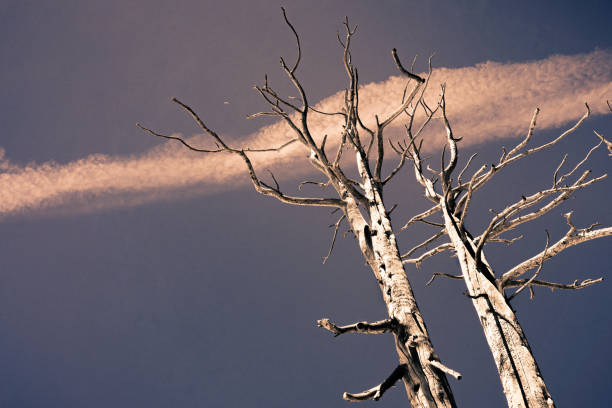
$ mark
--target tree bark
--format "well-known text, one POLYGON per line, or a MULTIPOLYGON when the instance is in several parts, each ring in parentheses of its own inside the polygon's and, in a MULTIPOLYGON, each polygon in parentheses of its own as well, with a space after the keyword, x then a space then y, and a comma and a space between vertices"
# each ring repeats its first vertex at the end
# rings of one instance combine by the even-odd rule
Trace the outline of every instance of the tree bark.
POLYGON ((470 299, 471 298, 496 365, 509 408, 554 408, 554 403, 547 389, 526 337, 513 311, 502 292, 496 286, 493 272, 482 253, 479 261, 475 257, 477 245, 463 226, 459 227, 459 220, 454 217, 445 204, 445 200, 441 200, 446 230, 456 252, 470 299))
MULTIPOLYGON (((419 310, 410 284, 404 269, 390 219, 382 199, 382 186, 374 183, 367 167, 360 165, 360 171, 365 184, 364 188, 369 204, 368 213, 370 224, 366 221, 354 200, 350 196, 346 200, 347 206, 345 212, 352 229, 358 239, 361 251, 377 280, 390 318, 397 322, 397 328, 394 332, 396 348, 401 364, 406 365, 406 373, 402 378, 412 408, 424 407, 449 408, 456 407, 453 395, 444 372, 435 366, 439 361, 428 334, 426 326, 419 310)), ((364 163, 358 154, 358 164, 364 163)))

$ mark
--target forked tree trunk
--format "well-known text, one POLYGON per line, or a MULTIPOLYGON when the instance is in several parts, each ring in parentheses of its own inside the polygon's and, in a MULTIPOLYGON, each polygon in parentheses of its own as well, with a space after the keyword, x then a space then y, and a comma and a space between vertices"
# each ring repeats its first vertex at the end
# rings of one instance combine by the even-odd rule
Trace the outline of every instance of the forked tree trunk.
POLYGON ((469 294, 478 316, 497 368, 509 408, 546 408, 555 407, 552 398, 548 391, 524 333, 512 309, 501 292, 494 283, 493 272, 482 254, 480 263, 475 258, 475 251, 477 247, 470 235, 462 227, 458 227, 459 222, 448 210, 443 199, 441 202, 446 230, 454 247, 469 294))

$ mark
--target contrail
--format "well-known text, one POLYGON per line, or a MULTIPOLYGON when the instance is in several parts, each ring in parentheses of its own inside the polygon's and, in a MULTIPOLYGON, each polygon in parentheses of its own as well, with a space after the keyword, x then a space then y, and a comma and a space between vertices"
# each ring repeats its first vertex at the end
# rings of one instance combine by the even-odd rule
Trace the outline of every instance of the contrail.
MULTIPOLYGON (((238 187, 248 182, 243 163, 230 154, 199 154, 188 151, 177 143, 168 142, 141 154, 130 156, 91 155, 67 164, 47 163, 23 166, 11 164, 0 147, 0 218, 22 214, 46 214, 67 211, 92 211, 193 195, 202 195, 238 187)), ((606 99, 612 99, 612 52, 597 50, 591 53, 568 56, 554 56, 541 60, 523 63, 503 63, 489 62, 466 68, 441 68, 434 71, 426 98, 433 102, 439 92, 437 84, 446 83, 446 96, 449 116, 455 135, 463 137, 462 147, 496 139, 517 137, 525 132, 535 108, 541 108, 538 129, 557 128, 584 115, 584 101, 589 103, 594 114, 607 112, 606 99)), ((393 76, 384 81, 363 85, 360 89, 360 112, 365 122, 372 123, 376 114, 383 118, 399 106, 405 84, 405 77, 393 76)), ((282 169, 282 179, 294 178, 311 171, 304 148, 296 143, 279 153, 251 153, 257 168, 282 169)), ((292 138, 290 128, 280 122, 263 128, 240 141, 241 145, 253 148, 276 146, 292 138)), ((312 114, 308 126, 319 141, 327 133, 329 149, 337 140, 341 124, 334 117, 312 114)), ((316 108, 326 111, 339 111, 344 93, 339 92, 319 102, 316 108)), ((442 144, 442 135, 428 134, 428 151, 437 148, 442 144)), ((190 138, 190 142, 204 144, 209 141, 201 135, 190 138)), ((403 123, 398 120, 389 131, 399 134, 403 123)))

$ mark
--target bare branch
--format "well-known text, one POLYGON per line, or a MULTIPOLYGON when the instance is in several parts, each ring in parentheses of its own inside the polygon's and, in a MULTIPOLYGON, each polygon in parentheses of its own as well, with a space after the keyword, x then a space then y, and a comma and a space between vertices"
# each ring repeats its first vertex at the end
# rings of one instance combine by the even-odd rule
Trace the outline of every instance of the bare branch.
POLYGON ((381 123, 379 123, 377 117, 377 128, 375 136, 376 138, 378 155, 377 157, 374 175, 376 180, 381 180, 381 174, 384 157, 384 147, 383 132, 384 128, 399 116, 409 105, 413 100, 419 90, 421 83, 425 81, 423 79, 415 86, 408 97, 399 108, 394 111, 388 118, 381 123))
POLYGON ((475 153, 471 155, 466 164, 459 174, 457 178, 457 182, 460 186, 462 184, 461 182, 461 178, 466 170, 467 170, 472 161, 477 155, 477 153, 475 153))
POLYGON ((301 57, 301 51, 300 40, 298 35, 294 27, 288 19, 286 13, 285 7, 281 7, 283 17, 287 25, 289 26, 293 33, 295 37, 297 45, 297 48, 298 54, 295 62, 293 68, 291 68, 290 73, 293 74, 297 68, 299 64, 301 57))
POLYGON ((297 112, 301 112, 300 108, 288 101, 278 95, 273 89, 269 87, 267 83, 267 78, 266 82, 263 88, 256 86, 255 85, 255 89, 262 93, 268 103, 277 108, 280 109, 279 102, 286 106, 297 112), (267 98, 271 97, 272 99, 267 98))
MULTIPOLYGON (((612 156, 612 142, 611 142, 606 139, 600 134, 595 130, 592 131, 596 134, 594 135, 598 136, 601 140, 601 141, 605 143, 607 148, 609 152, 609 156, 612 156)), ((607 101, 609 107, 610 105, 609 100, 608 102, 607 101)), ((611 109, 612 111, 612 108, 611 109)))
POLYGON ((309 109, 319 114, 330 116, 339 115, 345 117, 346 117, 346 113, 342 112, 327 112, 321 111, 311 106, 309 106, 309 109))
POLYGON ((279 191, 280 189, 279 184, 276 178, 271 170, 267 169, 266 169, 269 173, 275 184, 275 190, 279 191))
POLYGON ((446 113, 445 92, 445 85, 441 85, 441 100, 440 100, 442 112, 442 116, 447 135, 447 141, 450 151, 451 157, 450 155, 449 163, 443 168, 441 176, 444 191, 450 188, 450 177, 456 166, 457 160, 457 146, 456 142, 461 140, 461 138, 454 138, 446 113))
POLYGON ((537 115, 540 109, 536 109, 526 138, 521 142, 506 155, 504 161, 492 166, 489 172, 478 179, 474 187, 474 190, 478 190, 487 182, 491 179, 496 172, 508 165, 527 156, 555 145, 568 135, 572 133, 578 129, 590 115, 590 109, 587 103, 585 105, 587 110, 583 116, 570 128, 565 131, 556 138, 549 142, 534 148, 526 150, 520 153, 518 152, 523 149, 531 137, 535 126, 537 115))
POLYGON ((299 182, 298 189, 299 190, 301 191, 303 186, 309 184, 315 185, 321 187, 321 188, 325 188, 329 186, 330 184, 330 182, 329 181, 324 183, 322 182, 306 181, 304 181, 300 183, 299 182))
MULTIPOLYGON (((603 281, 603 277, 595 279, 586 279, 579 283, 577 279, 572 284, 564 284, 545 281, 539 280, 533 280, 531 283, 532 286, 538 286, 547 287, 554 291, 554 289, 575 290, 581 289, 603 281)), ((524 285, 528 281, 525 279, 520 279, 516 280, 512 280, 507 282, 505 286, 507 288, 511 288, 520 286, 524 285)))
POLYGON ((395 63, 399 71, 410 78, 415 80, 421 83, 423 83, 426 81, 424 79, 406 70, 401 63, 397 54, 397 51, 394 47, 392 50, 392 55, 395 63))
POLYGON ((458 372, 446 366, 438 360, 433 359, 429 361, 428 362, 429 365, 435 367, 441 371, 452 376, 457 380, 461 380, 462 376, 461 373, 458 372))
POLYGON ((435 181, 433 181, 425 177, 423 173, 422 162, 420 155, 420 149, 422 140, 418 147, 416 146, 415 139, 411 132, 410 128, 406 127, 407 132, 410 140, 410 145, 411 149, 409 151, 412 157, 414 170, 415 170, 415 176, 417 180, 425 189, 425 197, 436 204, 440 204, 440 201, 443 197, 435 191, 434 186, 435 181))
POLYGON ((363 392, 354 394, 345 392, 343 395, 343 399, 350 401, 362 401, 372 399, 378 401, 387 390, 395 385, 395 383, 403 377, 407 373, 407 368, 405 364, 401 364, 391 374, 387 379, 377 386, 363 392))
MULTIPOLYGON (((508 221, 506 220, 497 224, 490 232, 490 237, 495 237, 505 232, 513 229, 523 223, 536 219, 549 212, 571 196, 572 193, 578 190, 600 181, 608 177, 605 174, 585 182, 586 177, 591 173, 587 170, 574 184, 568 187, 559 187, 547 190, 543 190, 529 197, 525 197, 522 204, 518 202, 514 204, 515 207, 509 210, 507 214, 501 214, 498 221, 505 217, 506 219, 516 213, 540 201, 544 198, 553 194, 559 193, 559 195, 542 207, 530 213, 520 216, 508 221)), ((508 206, 504 211, 508 210, 512 206, 508 206)))
POLYGON ((194 120, 199 126, 203 130, 208 134, 220 145, 225 149, 229 151, 234 149, 229 148, 217 134, 206 126, 199 116, 195 112, 193 109, 176 98, 172 98, 172 101, 179 105, 190 114, 194 120))
MULTIPOLYGON (((149 133, 154 136, 167 139, 176 140, 181 143, 189 149, 193 151, 205 153, 215 153, 234 150, 226 147, 224 148, 220 148, 213 150, 197 148, 194 147, 184 140, 183 138, 174 136, 170 136, 158 133, 137 123, 136 126, 149 133)), ((276 152, 280 151, 286 147, 297 141, 299 139, 292 139, 288 141, 277 147, 271 148, 263 148, 259 149, 251 148, 245 148, 239 149, 245 152, 251 152, 255 153, 260 152, 276 152)), ((217 141, 217 145, 219 144, 217 141)))
POLYGON ((333 250, 337 235, 341 222, 345 219, 346 215, 342 215, 336 223, 331 225, 330 227, 334 226, 334 230, 332 239, 328 253, 323 259, 323 264, 325 264, 331 255, 331 254, 333 250))
POLYGON ((492 218, 486 230, 478 239, 478 245, 476 251, 478 256, 489 236, 495 236, 499 235, 503 232, 513 229, 520 224, 537 218, 548 212, 557 206, 571 195, 574 191, 588 186, 604 179, 606 175, 600 176, 587 181, 583 181, 590 175, 590 171, 585 171, 579 179, 572 185, 568 187, 554 187, 546 190, 542 190, 528 197, 523 196, 521 200, 507 207, 492 218), (520 211, 534 205, 546 197, 555 194, 560 194, 546 205, 533 212, 513 219, 508 221, 509 218, 520 211))
MULTIPOLYGON (((401 156, 400 161, 398 164, 391 172, 382 182, 383 186, 384 185, 390 181, 401 169, 404 165, 406 160, 407 154, 407 150, 406 150, 400 154, 401 156)), ((389 139, 389 143, 390 143, 392 148, 395 148, 394 147, 391 141, 389 139)))
MULTIPOLYGON (((245 152, 277 151, 285 147, 294 142, 294 140, 288 142, 282 145, 278 148, 268 149, 235 149, 230 147, 212 130, 205 125, 205 124, 193 109, 176 98, 171 99, 189 113, 199 126, 203 130, 214 139, 215 143, 219 146, 218 150, 227 152, 238 155, 243 161, 246 164, 251 181, 257 192, 264 195, 272 196, 285 203, 297 205, 312 206, 327 206, 341 208, 346 207, 343 200, 331 198, 322 198, 296 197, 286 195, 279 190, 278 185, 274 188, 259 179, 250 160, 245 152)), ((178 140, 188 147, 190 147, 185 141, 179 138, 169 137, 178 140)), ((150 133, 157 136, 157 133, 143 127, 139 126, 150 133)), ((164 135, 159 136, 164 138, 164 135)))
POLYGON ((336 337, 342 334, 347 333, 379 334, 390 332, 396 330, 397 326, 397 321, 390 319, 381 320, 373 323, 369 323, 364 321, 344 326, 338 326, 330 321, 327 317, 317 321, 317 326, 325 329, 333 333, 336 337))
POLYGON ((438 239, 444 235, 445 229, 441 229, 440 231, 420 244, 417 245, 410 250, 408 252, 401 256, 402 259, 407 257, 411 255, 419 249, 424 247, 428 245, 438 239))
POLYGON ((264 116, 282 116, 282 114, 275 112, 261 111, 263 112, 259 112, 246 116, 246 119, 252 119, 264 116))
POLYGON ((402 263, 405 264, 410 263, 414 263, 418 269, 423 261, 444 251, 454 249, 453 243, 446 243, 441 245, 426 252, 417 258, 412 258, 403 260, 402 263))
POLYGON ((470 180, 468 185, 468 189, 466 195, 462 199, 457 207, 457 210, 462 207, 462 211, 460 219, 459 226, 460 228, 464 224, 465 218, 467 214, 471 200, 474 191, 473 187, 475 181, 480 174, 486 169, 486 165, 484 165, 476 171, 470 180))
MULTIPOLYGON (((409 124, 405 126, 408 133, 413 140, 417 140, 422 131, 429 123, 437 111, 440 107, 439 103, 434 110, 429 109, 423 99, 423 95, 429 82, 429 78, 431 77, 431 57, 429 63, 429 73, 422 88, 421 93, 417 99, 418 101, 410 112, 406 112, 409 117, 409 124), (417 106, 421 106, 425 111, 426 117, 418 130, 413 137, 411 130, 417 106)), ((409 150, 412 144, 406 144, 400 152, 389 139, 389 143, 392 148, 400 157, 400 161, 396 167, 392 171, 382 182, 383 185, 390 181, 401 169, 404 165, 406 160, 409 156, 409 150)))
POLYGON ((180 137, 170 136, 158 133, 150 129, 143 126, 139 123, 137 123, 136 126, 154 136, 167 139, 176 140, 180 142, 189 149, 193 151, 207 153, 214 153, 226 151, 226 149, 222 148, 217 149, 213 150, 196 148, 191 145, 181 138, 180 137))
POLYGON ((431 226, 440 227, 444 227, 444 225, 443 223, 439 223, 430 221, 423 219, 418 220, 418 221, 431 226))
POLYGON ((556 169, 553 174, 553 187, 556 187, 560 181, 557 181, 557 177, 558 173, 562 167, 565 163, 568 156, 568 154, 564 154, 562 161, 560 163, 556 169))
MULTIPOLYGON (((563 175, 554 186, 561 183, 570 176, 589 159, 590 155, 602 144, 601 140, 598 144, 592 147, 581 161, 569 172, 563 175)), ((556 171, 555 173, 555 178, 556 176, 556 171)))
POLYGON ((548 231, 546 231, 546 244, 543 253, 543 255, 540 260, 539 265, 534 275, 515 291, 507 300, 509 302, 527 287, 530 287, 531 295, 533 298, 533 293, 531 290, 530 284, 534 281, 541 271, 543 265, 546 258, 546 254, 548 250, 550 241, 550 237, 548 231))
POLYGON ((453 279, 459 280, 463 280, 463 275, 454 275, 446 273, 436 272, 434 272, 431 279, 426 283, 426 286, 428 286, 434 281, 437 276, 441 276, 453 279))
POLYGON ((571 227, 564 236, 548 248, 548 250, 541 252, 517 265, 502 275, 499 279, 501 288, 506 287, 510 281, 514 281, 521 275, 534 268, 542 262, 558 254, 568 248, 575 245, 595 239, 601 238, 612 235, 612 227, 607 227, 596 229, 589 228, 577 229, 572 226, 570 218, 571 213, 565 215, 571 227))
POLYGON ((295 205, 310 206, 319 206, 345 208, 345 202, 339 199, 329 198, 313 198, 289 196, 281 192, 277 183, 276 187, 272 187, 258 178, 248 156, 242 151, 235 151, 235 153, 240 155, 247 166, 252 183, 257 191, 261 194, 275 197, 282 202, 295 205))
POLYGON ((537 117, 541 109, 536 108, 533 115, 526 137, 509 152, 505 157, 510 157, 524 148, 527 144, 531 138, 535 129, 536 125, 537 117))
POLYGON ((515 242, 523 238, 523 235, 520 235, 520 236, 510 239, 493 238, 489 238, 488 241, 489 242, 493 242, 504 243, 508 246, 509 246, 515 242))

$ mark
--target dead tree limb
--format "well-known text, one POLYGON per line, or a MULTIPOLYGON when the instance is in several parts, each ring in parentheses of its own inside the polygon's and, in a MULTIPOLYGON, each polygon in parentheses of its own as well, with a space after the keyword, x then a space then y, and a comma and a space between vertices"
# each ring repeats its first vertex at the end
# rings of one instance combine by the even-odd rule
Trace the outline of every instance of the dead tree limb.
POLYGON ((368 334, 380 334, 394 331, 398 328, 397 322, 392 319, 387 319, 371 323, 363 321, 348 325, 342 326, 338 326, 326 318, 317 321, 317 326, 325 329, 335 334, 335 337, 345 333, 354 333, 352 332, 368 334))
POLYGON ((378 401, 388 389, 394 386, 396 382, 406 375, 407 369, 406 365, 402 364, 397 366, 395 370, 380 384, 372 388, 359 393, 351 393, 345 392, 343 395, 343 399, 350 401, 362 401, 372 399, 378 401))

